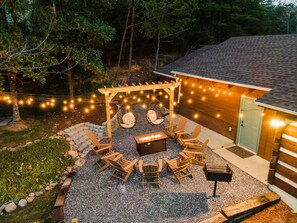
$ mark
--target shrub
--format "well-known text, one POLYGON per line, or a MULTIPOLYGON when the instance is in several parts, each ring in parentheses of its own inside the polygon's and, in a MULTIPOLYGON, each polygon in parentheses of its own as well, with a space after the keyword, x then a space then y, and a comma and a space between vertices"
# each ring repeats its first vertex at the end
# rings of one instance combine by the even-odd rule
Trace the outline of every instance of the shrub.
POLYGON ((73 163, 72 157, 63 155, 69 150, 69 146, 65 141, 57 139, 42 139, 40 142, 21 148, 16 151, 4 151, 0 153, 0 171, 1 175, 0 182, 0 203, 4 203, 10 201, 16 201, 25 196, 31 192, 36 191, 52 182, 57 181, 60 175, 64 172, 66 167, 73 163))

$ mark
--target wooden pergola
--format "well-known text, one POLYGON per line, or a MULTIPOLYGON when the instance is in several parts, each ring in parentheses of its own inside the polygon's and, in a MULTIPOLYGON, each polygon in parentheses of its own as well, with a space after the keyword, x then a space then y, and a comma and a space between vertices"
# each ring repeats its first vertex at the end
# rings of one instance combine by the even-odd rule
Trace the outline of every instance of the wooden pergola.
POLYGON ((180 86, 180 82, 177 80, 178 81, 164 82, 160 82, 156 83, 152 82, 150 85, 149 83, 143 84, 139 83, 138 85, 133 84, 131 85, 120 86, 108 88, 102 88, 98 89, 99 92, 105 95, 106 114, 107 118, 107 129, 108 137, 112 137, 111 125, 110 110, 110 104, 113 98, 119 93, 138 91, 153 90, 163 89, 169 96, 169 125, 171 126, 173 125, 174 103, 174 89, 180 86))

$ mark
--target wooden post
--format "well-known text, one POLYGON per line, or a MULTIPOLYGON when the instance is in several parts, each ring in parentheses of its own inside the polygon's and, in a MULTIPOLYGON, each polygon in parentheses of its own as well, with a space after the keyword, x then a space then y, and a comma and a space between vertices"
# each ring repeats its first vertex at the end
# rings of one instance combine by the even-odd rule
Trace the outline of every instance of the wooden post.
POLYGON ((107 133, 109 138, 111 138, 112 137, 111 126, 110 109, 110 98, 108 93, 105 93, 105 97, 106 109, 107 125, 107 133))
POLYGON ((171 126, 169 130, 170 131, 174 130, 173 129, 173 122, 174 106, 174 87, 171 87, 169 90, 170 95, 168 96, 170 96, 169 107, 169 125, 171 126))

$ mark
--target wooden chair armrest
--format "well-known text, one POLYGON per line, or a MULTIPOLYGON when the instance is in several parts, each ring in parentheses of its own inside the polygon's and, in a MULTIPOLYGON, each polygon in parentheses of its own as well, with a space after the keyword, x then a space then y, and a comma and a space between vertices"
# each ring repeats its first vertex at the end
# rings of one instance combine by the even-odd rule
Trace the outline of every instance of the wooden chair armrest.
POLYGON ((163 163, 161 158, 160 160, 159 158, 158 163, 158 172, 161 172, 162 170, 163 163))
POLYGON ((190 134, 184 131, 180 132, 178 132, 175 134, 180 135, 187 135, 185 134, 189 135, 190 134))
POLYGON ((171 127, 175 127, 177 125, 168 125, 170 126, 165 126, 165 129, 167 129, 171 127))
POLYGON ((94 150, 96 151, 96 153, 100 153, 107 150, 111 150, 113 148, 109 145, 104 147, 103 147, 99 149, 94 150))
POLYGON ((123 157, 123 154, 121 154, 117 156, 114 160, 115 161, 117 161, 123 157))
POLYGON ((178 130, 173 133, 177 134, 189 134, 184 130, 178 130))
POLYGON ((192 138, 188 139, 182 139, 183 142, 188 142, 197 141, 197 138, 192 138))
POLYGON ((143 172, 143 160, 139 160, 139 170, 142 174, 143 172))
POLYGON ((183 150, 183 153, 187 154, 198 155, 202 155, 203 153, 202 152, 198 152, 188 151, 183 150))
POLYGON ((180 156, 184 159, 190 158, 185 154, 186 153, 181 152, 179 152, 180 156))
POLYGON ((134 160, 128 165, 124 168, 123 169, 127 171, 129 169, 135 165, 137 165, 135 164, 139 161, 136 159, 134 160))

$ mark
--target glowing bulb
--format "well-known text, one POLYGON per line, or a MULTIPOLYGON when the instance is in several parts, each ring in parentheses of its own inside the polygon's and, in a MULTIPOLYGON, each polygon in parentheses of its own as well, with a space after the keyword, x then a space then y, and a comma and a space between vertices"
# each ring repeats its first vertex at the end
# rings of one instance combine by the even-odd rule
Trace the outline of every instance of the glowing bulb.
POLYGON ((210 89, 213 91, 214 91, 214 88, 210 89))
POLYGON ((127 99, 124 99, 125 104, 127 101, 127 99))
POLYGON ((132 92, 129 91, 126 93, 130 94, 132 92))
POLYGON ((230 93, 229 91, 229 96, 232 95, 231 91, 230 93))
POLYGON ((166 100, 168 97, 168 95, 165 95, 166 100))
POLYGON ((180 93, 180 96, 183 96, 183 93, 180 93))
POLYGON ((218 94, 214 95, 217 97, 220 95, 218 94))
POLYGON ((65 100, 62 102, 65 104, 67 104, 67 101, 65 100))
POLYGON ((196 86, 194 85, 196 84, 192 84, 192 87, 196 86))
POLYGON ((136 98, 136 96, 133 96, 134 101, 136 98))
POLYGON ((222 91, 218 90, 218 94, 219 93, 222 91))
POLYGON ((158 105, 161 107, 163 107, 163 104, 161 103, 158 105))
POLYGON ((239 118, 242 118, 243 116, 243 114, 241 112, 239 115, 239 118))
POLYGON ((84 111, 85 113, 89 113, 89 109, 87 108, 85 108, 84 111))
POLYGON ((64 106, 63 109, 63 111, 68 111, 68 110, 67 106, 64 106))
POLYGON ((46 106, 45 102, 44 104, 43 102, 40 106, 43 108, 47 107, 46 106))
POLYGON ((191 103, 192 103, 192 99, 189 99, 188 102, 191 103))
POLYGON ((153 92, 156 92, 156 89, 154 89, 153 92))
POLYGON ((92 97, 95 98, 97 96, 94 94, 92 94, 92 97))
POLYGON ((70 104, 69 106, 70 108, 74 108, 74 104, 70 104))
POLYGON ((211 90, 211 87, 209 87, 209 90, 211 90))
POLYGON ((7 102, 10 104, 12 103, 12 100, 9 99, 7 102))
POLYGON ((131 109, 130 108, 129 104, 128 106, 126 106, 127 109, 131 109))
POLYGON ((157 98, 153 97, 152 96, 152 100, 155 100, 157 98))
POLYGON ((94 103, 94 100, 92 99, 91 98, 90 103, 94 103))
POLYGON ((139 102, 142 100, 139 98, 136 100, 139 102))
POLYGON ((263 113, 261 113, 262 118, 265 114, 264 111, 263 113))
POLYGON ((113 114, 113 110, 110 110, 110 114, 113 114))
POLYGON ((50 105, 50 102, 46 102, 46 105, 50 105))
POLYGON ((122 98, 124 96, 120 95, 119 94, 119 98, 122 98))
POLYGON ((95 109, 95 106, 93 105, 89 106, 92 108, 90 109, 95 109))
POLYGON ((200 85, 199 87, 201 90, 202 86, 202 85, 200 85))
POLYGON ((33 98, 29 98, 29 99, 32 103, 33 99, 33 98))
POLYGON ((245 97, 245 94, 242 94, 242 97, 245 97))
POLYGON ((220 114, 217 114, 216 117, 219 118, 220 118, 220 114))
POLYGON ((160 95, 164 94, 160 91, 159 94, 160 95))
POLYGON ((142 94, 145 92, 141 91, 139 92, 142 94))
POLYGON ((203 92, 206 92, 206 89, 203 89, 203 92))
POLYGON ((27 104, 31 105, 30 104, 32 103, 31 100, 27 100, 27 104))
POLYGON ((82 98, 78 98, 78 102, 82 102, 82 98))
POLYGON ((187 81, 186 80, 184 84, 187 85, 187 81))
POLYGON ((226 94, 225 90, 224 92, 223 90, 223 94, 226 94))
POLYGON ((173 105, 176 106, 177 104, 177 102, 174 102, 173 105))
POLYGON ((202 99, 204 102, 206 98, 204 97, 202 97, 202 99))
POLYGON ((177 115, 175 114, 171 115, 174 117, 177 115))
POLYGON ((144 104, 141 106, 144 108, 146 108, 146 105, 144 104))
POLYGON ((54 107, 55 104, 54 103, 50 103, 51 107, 54 107))
POLYGON ((147 98, 151 97, 149 96, 151 95, 146 95, 147 98))
POLYGON ((198 118, 198 114, 195 114, 194 117, 195 118, 197 119, 198 118))
POLYGON ((22 101, 21 99, 19 102, 20 105, 23 105, 24 103, 23 99, 22 101))
POLYGON ((194 94, 194 91, 189 92, 192 94, 194 94))
POLYGON ((270 121, 271 126, 276 128, 284 126, 286 124, 284 122, 277 119, 274 119, 270 121))
POLYGON ((55 103, 55 99, 51 99, 51 102, 54 103, 55 103))

